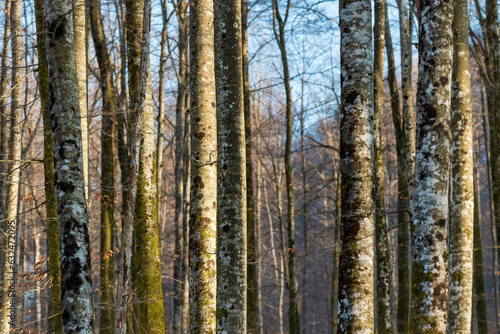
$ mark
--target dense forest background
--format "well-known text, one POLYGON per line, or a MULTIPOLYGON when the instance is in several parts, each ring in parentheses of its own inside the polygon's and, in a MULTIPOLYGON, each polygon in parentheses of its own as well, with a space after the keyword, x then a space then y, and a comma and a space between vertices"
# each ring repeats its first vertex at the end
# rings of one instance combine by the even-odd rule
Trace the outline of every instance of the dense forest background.
MULTIPOLYGON (((245 130, 247 187, 248 247, 248 280, 247 313, 248 333, 336 333, 337 324, 340 229, 340 182, 341 34, 338 1, 264 0, 243 3, 242 22, 243 92, 245 96, 245 130)), ((141 166, 151 160, 150 174, 139 174, 134 231, 144 231, 145 238, 134 234, 132 249, 132 288, 127 297, 127 332, 188 332, 189 296, 189 221, 192 199, 191 166, 197 158, 191 150, 192 122, 190 100, 190 58, 194 45, 188 28, 191 9, 201 1, 167 0, 151 3, 151 12, 149 85, 145 80, 145 111, 149 102, 151 114, 144 114, 144 132, 150 135, 142 143, 149 151, 138 158, 141 166), (139 278, 144 271, 161 280, 161 288, 139 278), (142 242, 146 243, 158 238, 157 253, 136 246, 142 242), (153 257, 160 257, 161 268, 147 267, 153 257)), ((79 79, 82 138, 95 332, 113 333, 116 309, 123 297, 120 289, 127 213, 130 167, 133 163, 134 117, 131 113, 140 94, 139 56, 135 54, 141 45, 144 0, 98 1, 75 2, 74 18, 75 26, 76 63, 79 79)), ((2 322, 4 327, 8 306, 5 273, 9 247, 7 240, 10 207, 15 206, 15 266, 18 278, 15 285, 16 331, 30 333, 61 332, 54 292, 53 259, 47 191, 47 132, 50 128, 46 88, 40 56, 40 36, 46 35, 42 1, 9 0, 0 3, 2 28, 0 83, 0 216, 5 237, 1 237, 3 295, 2 322), (16 169, 19 173, 18 180, 12 178, 16 169)), ((402 308, 411 292, 398 278, 408 274, 409 258, 401 257, 401 249, 408 251, 410 232, 409 207, 402 207, 401 186, 401 160, 407 153, 402 147, 402 118, 410 114, 410 126, 414 126, 417 95, 420 9, 418 1, 381 1, 371 4, 386 9, 385 26, 372 37, 382 36, 382 111, 379 122, 383 195, 383 211, 377 211, 386 227, 390 301, 389 332, 407 333, 409 306, 402 308)), ((474 292, 472 298, 472 333, 495 333, 500 331, 500 312, 496 199, 497 166, 498 100, 494 87, 500 87, 500 41, 496 0, 468 2, 471 94, 476 215, 474 222, 474 292)), ((384 16, 369 13, 375 26, 384 16)), ((229 271, 230 266, 220 261, 217 271, 229 271)))

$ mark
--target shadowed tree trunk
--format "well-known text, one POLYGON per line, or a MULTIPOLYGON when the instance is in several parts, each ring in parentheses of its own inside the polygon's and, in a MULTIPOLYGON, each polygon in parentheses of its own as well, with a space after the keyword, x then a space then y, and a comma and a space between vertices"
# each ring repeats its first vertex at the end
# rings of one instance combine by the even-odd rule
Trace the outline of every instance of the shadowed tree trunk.
POLYGON ((241 9, 241 0, 215 0, 214 4, 215 12, 215 70, 217 105, 218 181, 217 202, 218 206, 217 227, 217 261, 219 270, 217 270, 217 333, 246 333, 247 320, 247 215, 245 141, 245 126, 243 96, 242 50, 241 9))
POLYGON ((381 334, 385 333, 389 334, 392 333, 391 322, 390 281, 389 255, 388 234, 387 220, 385 212, 384 197, 384 172, 383 151, 381 135, 381 125, 383 110, 383 98, 384 92, 383 81, 384 51, 386 4, 385 0, 377 0, 375 3, 375 22, 373 31, 374 39, 374 65, 373 69, 374 87, 373 95, 374 103, 374 163, 375 175, 374 179, 375 213, 375 233, 376 265, 376 278, 375 276, 377 301, 376 304, 376 323, 377 333, 381 334))
POLYGON ((434 0, 425 0, 420 3, 419 71, 417 95, 417 123, 415 169, 415 183, 412 192, 412 253, 410 334, 423 332, 446 333, 448 286, 447 268, 448 264, 447 237, 449 180, 450 124, 450 103, 453 36, 452 30, 453 4, 434 0))
POLYGON ((371 13, 371 3, 366 0, 341 0, 340 6, 341 50, 341 79, 342 95, 340 132, 341 184, 341 209, 342 213, 340 239, 339 298, 338 333, 371 333, 374 327, 374 246, 373 188, 372 173, 373 129, 371 124, 373 116, 373 75, 371 13))
POLYGON ((51 259, 48 263, 52 285, 50 299, 51 297, 52 319, 54 334, 62 334, 61 297, 60 245, 60 239, 57 218, 57 207, 54 183, 54 146, 51 126, 50 105, 50 93, 46 51, 45 20, 42 0, 35 0, 35 7, 37 38, 38 64, 38 84, 40 95, 41 105, 43 116, 44 146, 44 180, 46 203, 46 219, 48 258, 51 259))
POLYGON ((50 87, 50 102, 54 147, 54 158, 55 184, 61 251, 61 274, 63 333, 93 333, 93 315, 90 247, 84 176, 81 125, 79 106, 78 83, 74 37, 73 16, 67 14, 71 12, 72 2, 65 0, 48 1, 44 5, 46 19, 47 57, 50 87))
POLYGON ((451 160, 451 178, 452 186, 449 237, 449 273, 448 277, 449 289, 447 333, 470 333, 471 327, 473 284, 473 253, 474 211, 474 194, 473 145, 473 124, 471 100, 471 82, 469 54, 469 30, 467 0, 456 0, 453 7, 454 11, 453 28, 454 35, 451 116, 452 143, 451 160))
POLYGON ((190 332, 194 334, 203 333, 214 333, 216 329, 216 278, 217 198, 217 136, 215 82, 214 65, 214 51, 213 0, 193 0, 190 10, 190 64, 191 134, 192 155, 191 184, 191 208, 189 220, 190 296, 190 332))
POLYGON ((100 302, 101 306, 100 321, 100 333, 112 334, 114 330, 114 310, 112 306, 114 302, 113 290, 114 282, 114 259, 108 252, 113 251, 114 207, 113 201, 115 197, 114 184, 114 158, 113 145, 115 101, 113 82, 113 71, 107 47, 101 14, 101 2, 98 0, 89 6, 90 25, 96 56, 99 66, 99 81, 102 97, 102 119, 101 142, 101 193, 100 197, 101 205, 100 254, 100 302))

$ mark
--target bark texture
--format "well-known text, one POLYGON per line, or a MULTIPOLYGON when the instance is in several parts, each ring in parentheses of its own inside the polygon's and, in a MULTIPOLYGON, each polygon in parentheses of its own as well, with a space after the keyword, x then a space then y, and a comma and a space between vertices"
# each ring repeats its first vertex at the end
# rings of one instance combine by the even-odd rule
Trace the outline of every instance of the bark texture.
POLYGON ((46 204, 46 216, 47 242, 49 262, 49 271, 52 283, 51 292, 52 321, 55 334, 62 334, 61 297, 60 243, 57 216, 57 206, 54 182, 54 146, 51 126, 50 103, 50 95, 48 71, 46 52, 45 17, 43 10, 43 0, 35 0, 35 7, 37 38, 38 64, 38 77, 39 89, 43 119, 44 153, 44 180, 46 204))
POLYGON ((190 332, 194 334, 203 333, 216 333, 216 283, 217 256, 216 252, 217 226, 217 136, 214 58, 214 31, 213 0, 196 0, 191 3, 190 12, 190 68, 191 130, 192 161, 191 178, 191 204, 189 222, 189 250, 190 268, 189 275, 190 297, 190 332))
MULTIPOLYGON (((7 68, 8 56, 10 37, 10 1, 6 1, 4 10, 5 18, 5 22, 1 57, 0 88, 0 160, 7 160, 8 156, 7 143, 7 124, 6 105, 7 107, 6 99, 3 97, 5 93, 7 85, 7 68)), ((5 211, 5 189, 6 183, 4 178, 0 178, 0 205, 2 208, 0 211, 0 219, 4 217, 5 211)), ((7 165, 1 161, 0 166, 0 173, 4 174, 7 170, 7 165)), ((3 280, 3 261, 1 256, 0 259, 0 276, 3 280)), ((3 241, 3 234, 0 238, 0 241, 3 241)), ((3 223, 0 227, 1 229, 4 225, 3 223)))
POLYGON ((247 319, 247 220, 245 133, 245 126, 243 96, 241 6, 241 0, 214 0, 215 14, 215 68, 217 107, 218 179, 217 202, 218 206, 217 231, 217 333, 246 333, 247 319))
POLYGON ((47 37, 47 57, 51 97, 50 104, 54 145, 54 155, 55 185, 61 249, 61 269, 63 333, 93 333, 92 289, 87 208, 86 204, 82 148, 82 142, 77 75, 72 8, 72 1, 58 0, 44 2, 47 37))
POLYGON ((467 1, 457 0, 453 3, 454 14, 453 25, 454 39, 451 114, 452 145, 451 164, 451 178, 452 186, 449 237, 449 292, 447 333, 470 333, 472 313, 473 275, 473 253, 474 211, 473 126, 471 96, 471 78, 469 54, 469 30, 467 1))
POLYGON ((96 56, 99 66, 99 81, 102 97, 101 157, 101 192, 100 196, 101 206, 100 260, 100 302, 101 306, 100 319, 100 333, 112 334, 114 330, 114 310, 113 306, 114 300, 113 288, 114 282, 114 257, 109 255, 109 251, 113 252, 114 204, 115 193, 114 188, 114 154, 113 145, 115 100, 112 66, 109 55, 101 14, 101 0, 92 3, 89 7, 90 25, 96 56))
POLYGON ((447 268, 448 264, 447 241, 448 207, 450 147, 450 105, 453 35, 452 31, 453 3, 437 0, 421 1, 421 14, 419 36, 419 76, 417 94, 417 121, 415 171, 415 181, 412 197, 412 264, 410 333, 446 333, 448 289, 447 268))
POLYGON ((373 69, 374 89, 373 93, 374 105, 374 163, 375 175, 374 179, 375 201, 375 233, 376 265, 376 275, 375 279, 376 285, 376 323, 377 333, 392 333, 391 322, 390 279, 388 235, 387 221, 385 212, 384 197, 384 172, 383 151, 381 135, 381 123, 383 111, 383 99, 384 93, 383 80, 384 58, 385 23, 386 9, 386 4, 385 0, 377 0, 375 3, 375 22, 373 31, 374 39, 374 65, 373 69))
POLYGON ((373 141, 373 73, 371 15, 371 3, 365 0, 342 0, 340 4, 341 52, 341 87, 342 91, 340 131, 341 135, 340 147, 341 167, 341 204, 340 259, 338 297, 339 304, 338 325, 338 333, 374 333, 374 300, 373 296, 374 282, 374 233, 372 163, 373 141))
MULTIPOLYGON (((10 279, 14 277, 14 285, 16 282, 16 266, 12 265, 15 258, 19 251, 14 232, 18 233, 18 209, 20 174, 21 169, 22 131, 21 125, 22 121, 23 100, 22 95, 24 86, 23 77, 23 62, 22 12, 22 0, 11 0, 10 16, 11 38, 12 46, 11 55, 12 67, 11 74, 12 78, 11 91, 10 135, 9 140, 9 155, 8 182, 6 187, 5 204, 7 211, 4 217, 6 221, 5 231, 6 235, 6 250, 4 251, 3 274, 3 296, 9 296, 10 279)), ((16 311, 8 308, 10 307, 10 298, 4 298, 2 302, 1 323, 1 333, 7 333, 12 329, 16 328, 16 311)))

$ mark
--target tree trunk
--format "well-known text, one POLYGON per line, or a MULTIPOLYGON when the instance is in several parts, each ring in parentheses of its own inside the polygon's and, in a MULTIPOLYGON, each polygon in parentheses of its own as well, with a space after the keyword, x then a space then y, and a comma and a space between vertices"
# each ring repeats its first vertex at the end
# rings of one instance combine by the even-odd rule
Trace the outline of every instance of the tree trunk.
POLYGON ((399 334, 408 333, 410 300, 410 288, 409 263, 410 259, 409 244, 409 228, 412 216, 405 213, 410 211, 410 205, 409 201, 412 190, 412 184, 414 169, 415 143, 414 115, 412 81, 412 70, 411 27, 408 21, 407 0, 398 0, 398 5, 400 22, 401 54, 401 67, 403 107, 399 122, 400 124, 396 130, 396 134, 399 148, 398 153, 398 190, 399 194, 398 203, 398 235, 397 239, 398 285, 397 327, 399 334))
POLYGON ((372 163, 373 137, 371 122, 373 115, 373 63, 371 50, 372 42, 371 19, 371 6, 368 0, 343 0, 340 4, 340 23, 341 31, 342 99, 340 132, 341 132, 340 150, 341 166, 341 210, 342 214, 340 239, 339 297, 338 332, 343 333, 368 333, 374 330, 374 302, 373 298, 374 280, 374 235, 372 163))
POLYGON ((410 333, 419 333, 431 330, 436 333, 444 333, 446 329, 448 286, 447 274, 448 256, 447 250, 448 196, 450 137, 450 103, 453 37, 452 30, 453 4, 434 1, 423 1, 421 7, 419 50, 419 77, 417 95, 417 122, 415 170, 415 181, 412 197, 412 265, 410 333))
POLYGON ((101 306, 100 321, 100 333, 112 334, 114 330, 114 310, 113 306, 114 300, 113 288, 114 284, 114 261, 112 255, 108 252, 113 252, 114 208, 115 193, 114 188, 114 152, 113 147, 115 100, 113 81, 113 71, 107 47, 107 42, 103 27, 101 13, 101 1, 96 1, 89 8, 91 30, 100 74, 99 80, 102 97, 102 119, 101 142, 101 193, 100 197, 101 205, 100 261, 100 302, 101 306))
MULTIPOLYGON (((9 20, 10 14, 10 8, 11 2, 6 0, 5 5, 5 20, 3 40, 3 46, 1 56, 0 91, 0 97, 3 97, 6 91, 7 83, 7 73, 8 65, 7 67, 10 33, 10 24, 9 20)), ((7 124, 6 107, 7 103, 5 98, 0 98, 0 160, 8 160, 7 141, 7 124)), ((3 207, 0 211, 0 219, 3 219, 6 212, 4 212, 6 207, 5 202, 5 195, 4 193, 7 182, 2 178, 0 178, 0 207, 3 207)), ((1 175, 7 172, 7 164, 0 162, 0 171, 1 175)), ((3 279, 3 257, 0 257, 0 278, 3 279)), ((0 237, 0 244, 5 244, 3 233, 0 237)), ((0 226, 2 230, 6 227, 3 222, 0 226)))
MULTIPOLYGON (((151 0, 145 0, 142 6, 137 6, 137 1, 127 2, 127 22, 129 42, 128 58, 129 70, 129 90, 134 113, 131 126, 130 171, 129 187, 122 236, 122 257, 120 274, 117 284, 117 294, 121 299, 120 304, 116 307, 115 318, 115 332, 121 334, 127 333, 127 309, 131 292, 132 250, 132 245, 134 230, 134 216, 137 193, 139 170, 139 159, 143 129, 142 122, 144 111, 147 107, 152 108, 151 101, 147 99, 149 81, 149 64, 151 17, 151 0), (142 25, 140 25, 138 12, 143 5, 142 25), (142 29, 142 38, 138 42, 136 34, 142 29), (139 63, 137 61, 137 50, 142 50, 139 63), (137 62, 140 67, 137 69, 137 62), (131 90, 130 87, 137 87, 131 90), (141 29, 137 30, 138 25, 141 29)), ((154 330, 159 332, 166 330, 155 326, 154 330)), ((155 208, 156 203, 148 203, 155 208)), ((163 321, 163 312, 159 321, 163 321)), ((158 229, 152 232, 158 234, 158 229)), ((151 324, 157 324, 154 320, 151 324)))
POLYGON ((214 65, 214 51, 213 0, 193 0, 190 10, 190 65, 191 133, 192 156, 191 185, 191 208, 189 220, 190 298, 190 332, 194 334, 216 332, 216 283, 217 265, 216 261, 217 215, 217 136, 215 82, 214 65))
MULTIPOLYGON (((475 305, 477 330, 478 328, 478 334, 488 334, 488 324, 486 304, 486 299, 484 279, 484 271, 482 249, 481 222, 481 209, 480 205, 481 201, 479 182, 479 171, 477 166, 474 177, 474 220, 473 243, 473 310, 475 305)), ((479 161, 478 157, 479 153, 477 149, 475 149, 475 160, 479 161)), ((475 140, 473 141, 477 143, 479 141, 475 140)))
POLYGON ((473 264, 474 198, 473 141, 473 125, 471 99, 471 83, 469 53, 469 30, 467 0, 458 0, 454 2, 454 17, 453 21, 454 43, 451 113, 452 146, 451 157, 452 189, 449 236, 449 273, 448 277, 449 289, 447 333, 470 333, 471 327, 473 284, 473 264))
POLYGON ((375 219, 375 229, 376 273, 375 281, 376 283, 376 323, 377 333, 381 334, 385 333, 392 334, 391 321, 390 278, 388 234, 387 219, 385 212, 384 197, 384 172, 383 151, 381 135, 384 90, 383 83, 384 51, 386 4, 385 0, 377 0, 375 3, 375 22, 373 30, 374 40, 374 65, 373 70, 374 88, 373 93, 374 105, 374 163, 375 175, 374 179, 375 219))
POLYGON ((247 207, 245 133, 245 124, 243 98, 241 7, 241 0, 215 0, 214 4, 215 12, 215 70, 217 105, 218 181, 217 201, 218 205, 217 228, 217 260, 219 267, 226 269, 217 271, 217 331, 221 333, 247 333, 247 207))
POLYGON ((6 333, 17 327, 16 320, 16 311, 11 308, 10 302, 15 296, 10 297, 9 289, 12 284, 16 285, 16 266, 13 260, 18 252, 15 237, 16 232, 18 228, 18 204, 21 163, 22 137, 21 125, 22 121, 23 63, 23 48, 22 27, 21 23, 22 17, 22 0, 11 0, 10 19, 12 47, 11 59, 12 63, 11 106, 11 132, 9 140, 9 160, 11 160, 8 171, 9 176, 6 191, 6 196, 5 207, 7 207, 5 232, 6 234, 6 251, 4 251, 3 274, 3 296, 6 296, 3 301, 1 316, 1 332, 6 333))
POLYGON ((337 182, 336 188, 335 207, 334 235, 333 252, 332 282, 332 320, 331 333, 336 334, 338 325, 338 292, 339 272, 340 258, 339 260, 340 246, 340 236, 341 212, 341 191, 340 168, 340 159, 339 161, 338 168, 335 170, 337 182))
POLYGON ((246 183, 247 215, 247 281, 248 285, 247 292, 247 329, 249 333, 260 333, 259 327, 261 314, 259 312, 259 304, 258 265, 258 261, 256 248, 256 233, 255 216, 254 189, 253 174, 252 151, 252 142, 251 137, 252 133, 250 103, 249 70, 248 37, 248 0, 241 0, 241 22, 242 44, 243 93, 246 151, 246 183))
POLYGON ((51 278, 52 285, 51 290, 51 305, 53 317, 51 317, 55 334, 62 334, 61 297, 60 239, 57 218, 57 207, 54 180, 54 148, 52 131, 51 126, 50 103, 50 88, 47 63, 46 52, 45 19, 42 0, 36 0, 35 4, 38 60, 38 85, 40 94, 41 106, 43 116, 44 146, 44 181, 46 204, 46 219, 48 258, 49 273, 51 278))
POLYGON ((290 77, 285 39, 285 27, 288 17, 290 1, 287 2, 287 8, 285 17, 281 17, 278 6, 277 0, 273 0, 273 27, 274 35, 279 47, 283 69, 283 82, 285 87, 286 103, 286 128, 285 151, 284 159, 285 165, 286 188, 287 198, 287 223, 288 245, 287 249, 288 259, 287 267, 288 275, 286 283, 289 293, 289 333, 294 334, 299 333, 301 328, 300 321, 300 310, 295 271, 295 260, 296 256, 295 241, 295 226, 294 217, 295 213, 294 204, 293 173, 291 163, 292 140, 293 134, 293 118, 292 114, 293 104, 290 81, 290 77))
POLYGON ((76 0, 73 5, 74 33, 78 82, 79 94, 79 104, 81 120, 82 144, 83 162, 85 185, 85 194, 87 202, 89 198, 89 191, 88 187, 89 183, 88 156, 89 152, 88 139, 87 97, 87 57, 86 42, 87 38, 86 11, 86 1, 76 0))
POLYGON ((179 41, 177 46, 179 58, 177 77, 178 82, 176 110, 175 149, 175 250, 174 271, 174 291, 172 312, 174 333, 183 333, 186 328, 183 324, 184 294, 184 257, 185 239, 184 232, 184 226, 185 216, 189 215, 185 208, 185 195, 184 191, 186 172, 186 159, 190 156, 185 152, 186 148, 187 138, 185 137, 186 113, 186 99, 188 95, 189 70, 188 39, 188 5, 186 1, 179 0, 175 8, 179 26, 179 41))
POLYGON ((61 250, 61 272, 63 333, 89 333, 93 333, 93 315, 90 247, 84 176, 81 126, 79 106, 78 81, 75 50, 73 17, 67 14, 72 7, 72 2, 65 0, 57 0, 44 3, 46 17, 47 59, 51 92, 50 102, 54 147, 54 155, 55 187, 61 250))

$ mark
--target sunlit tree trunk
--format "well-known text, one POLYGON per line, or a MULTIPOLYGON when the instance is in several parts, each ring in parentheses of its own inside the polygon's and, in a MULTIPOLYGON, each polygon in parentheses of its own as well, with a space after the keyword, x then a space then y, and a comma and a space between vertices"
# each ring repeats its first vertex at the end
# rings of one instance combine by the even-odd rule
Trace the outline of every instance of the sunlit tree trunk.
POLYGON ((452 186, 449 237, 449 274, 448 279, 449 289, 447 333, 470 333, 471 329, 473 284, 473 249, 474 215, 473 126, 471 96, 471 80, 469 54, 469 29, 467 1, 456 0, 453 7, 454 11, 453 27, 454 37, 451 115, 452 144, 451 159, 451 178, 452 186))
POLYGON ((410 333, 420 333, 425 332, 446 333, 448 286, 447 268, 448 264, 447 239, 449 176, 449 158, 451 134, 450 127, 450 105, 453 35, 452 30, 453 4, 434 0, 427 0, 420 3, 419 75, 417 95, 417 122, 415 172, 414 187, 412 191, 412 232, 411 296, 410 333))
POLYGON ((54 148, 52 131, 51 126, 50 103, 50 92, 46 52, 45 18, 43 10, 43 0, 35 0, 35 7, 37 38, 38 64, 38 84, 43 118, 44 154, 44 180, 46 204, 46 214, 47 244, 49 261, 48 262, 49 269, 52 285, 50 294, 52 311, 53 317, 51 317, 55 334, 62 334, 61 297, 60 245, 60 239, 57 218, 57 207, 54 180, 54 148))
POLYGON ((89 191, 88 186, 89 182, 88 157, 89 152, 88 139, 87 97, 87 51, 86 44, 87 36, 86 13, 86 2, 82 0, 76 0, 73 5, 74 33, 78 82, 79 92, 79 104, 81 119, 82 145, 83 161, 85 184, 85 189, 86 199, 88 200, 89 191))
POLYGON ((72 2, 65 0, 44 2, 46 19, 47 57, 50 87, 50 102, 54 147, 55 187, 61 250, 61 277, 63 328, 63 333, 93 333, 93 315, 90 247, 84 176, 81 126, 79 106, 78 81, 74 37, 73 17, 67 14, 72 10, 72 2))
POLYGON ((15 273, 16 269, 12 261, 15 257, 18 250, 16 246, 17 243, 13 236, 18 228, 18 206, 20 174, 21 168, 22 132, 21 130, 23 101, 22 96, 24 83, 23 82, 23 56, 22 7, 22 0, 11 0, 10 16, 11 36, 12 45, 11 58, 12 69, 11 72, 12 77, 11 92, 11 108, 10 119, 9 158, 10 162, 8 171, 9 175, 6 186, 5 205, 7 211, 5 216, 6 220, 5 232, 6 234, 6 248, 3 254, 4 259, 3 264, 3 297, 4 295, 1 316, 1 333, 7 333, 12 329, 17 327, 19 323, 16 324, 16 312, 10 308, 9 288, 13 282, 16 284, 19 279, 15 273), (9 281, 13 277, 13 281, 9 281), (13 311, 13 319, 11 316, 13 311))
POLYGON ((113 147, 115 100, 112 63, 111 63, 101 16, 101 4, 100 0, 93 3, 89 7, 90 24, 96 56, 99 66, 99 81, 102 97, 102 118, 101 141, 101 193, 100 197, 101 205, 100 254, 100 302, 101 306, 100 319, 100 333, 114 333, 114 310, 112 306, 114 301, 113 293, 114 279, 114 263, 112 255, 113 247, 114 213, 114 200, 115 196, 114 185, 114 156, 113 147))
POLYGON ((332 310, 332 316, 331 333, 336 334, 338 325, 338 283, 340 259, 339 260, 340 246, 340 235, 341 213, 341 191, 340 168, 340 159, 338 165, 339 166, 335 170, 335 174, 337 181, 336 187, 335 206, 335 214, 333 246, 333 256, 332 279, 332 299, 331 304, 332 310))
POLYGON ((342 96, 340 132, 341 184, 341 209, 342 215, 340 237, 339 297, 338 333, 372 333, 374 329, 374 233, 372 163, 373 141, 372 123, 373 111, 373 63, 372 54, 371 3, 366 0, 342 0, 340 4, 341 52, 342 81, 341 79, 342 96))
POLYGON ((189 222, 190 296, 190 330, 191 334, 206 333, 214 333, 216 329, 216 278, 217 200, 217 133, 215 83, 214 64, 214 51, 213 0, 193 0, 190 10, 190 86, 192 163, 191 172, 191 194, 189 222))
MULTIPOLYGON (((5 10, 4 8, 5 20, 1 58, 0 87, 0 97, 3 97, 6 91, 7 83, 7 72, 8 68, 7 64, 8 60, 8 55, 10 36, 10 1, 5 1, 5 10)), ((7 160, 8 156, 7 145, 7 121, 6 108, 7 104, 5 98, 0 98, 0 160, 7 160)), ((4 202, 5 200, 4 192, 6 183, 3 177, 0 180, 0 205, 2 208, 0 211, 0 219, 3 219, 6 207, 4 202)), ((0 161, 0 176, 7 171, 7 165, 0 161)), ((0 278, 3 279, 3 257, 0 256, 0 278)), ((0 242, 3 246, 3 237, 3 233, 0 237, 0 242)), ((3 228, 4 224, 0 223, 0 228, 3 228)))

